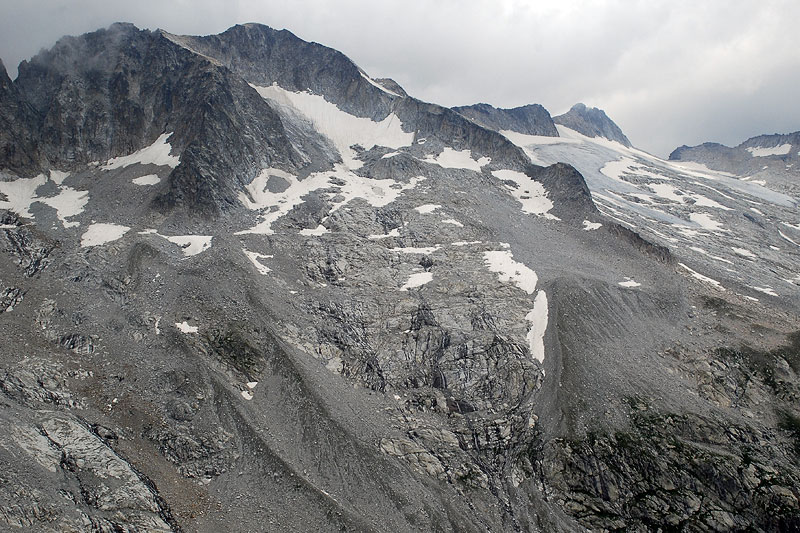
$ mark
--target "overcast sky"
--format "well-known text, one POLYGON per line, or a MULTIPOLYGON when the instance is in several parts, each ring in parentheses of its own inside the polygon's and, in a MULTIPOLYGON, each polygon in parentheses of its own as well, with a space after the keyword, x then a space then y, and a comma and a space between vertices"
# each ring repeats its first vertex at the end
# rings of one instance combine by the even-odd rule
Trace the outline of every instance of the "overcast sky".
POLYGON ((449 106, 485 102, 504 108, 539 102, 556 116, 578 101, 604 109, 637 147, 665 157, 675 146, 712 141, 735 145, 755 134, 800 131, 800 0, 630 0, 626 1, 514 0, 281 0, 0 0, 0 55, 13 79, 18 62, 53 44, 63 34, 80 34, 119 21, 129 21, 142 28, 162 28, 174 33, 215 34, 236 23, 257 22, 290 30, 300 37, 340 49, 373 77, 392 77, 415 97, 449 106))

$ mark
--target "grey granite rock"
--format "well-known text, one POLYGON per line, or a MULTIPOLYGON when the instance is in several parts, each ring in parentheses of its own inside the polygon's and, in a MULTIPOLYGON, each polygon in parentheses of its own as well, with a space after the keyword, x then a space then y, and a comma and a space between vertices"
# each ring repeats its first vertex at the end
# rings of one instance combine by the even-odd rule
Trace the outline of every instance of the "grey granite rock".
POLYGON ((631 147, 630 142, 619 127, 607 116, 603 110, 596 108, 589 108, 581 102, 573 106, 567 113, 553 117, 553 121, 557 124, 565 126, 589 137, 603 137, 610 140, 619 142, 625 146, 631 147))

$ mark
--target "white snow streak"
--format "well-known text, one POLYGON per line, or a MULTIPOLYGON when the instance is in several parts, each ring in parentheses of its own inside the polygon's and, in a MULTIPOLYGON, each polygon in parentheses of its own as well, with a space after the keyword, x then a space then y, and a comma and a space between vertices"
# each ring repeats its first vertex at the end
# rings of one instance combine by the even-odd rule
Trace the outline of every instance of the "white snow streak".
POLYGON ((484 252, 484 262, 490 271, 498 274, 499 281, 504 282, 512 282, 528 294, 532 294, 535 290, 538 278, 535 272, 522 263, 515 261, 511 252, 504 250, 499 251, 488 251, 484 252))
POLYGON ((526 336, 532 357, 542 363, 543 363, 545 355, 544 342, 544 336, 548 323, 548 302, 546 294, 544 290, 540 290, 535 297, 533 309, 524 317, 530 324, 530 328, 526 336))
POLYGON ((132 183, 137 185, 144 186, 156 185, 156 184, 160 183, 160 179, 157 175, 153 174, 143 176, 132 179, 132 183))
POLYGON ((782 145, 774 147, 749 147, 745 149, 755 157, 761 157, 777 155, 786 155, 791 151, 792 145, 787 143, 782 145))
POLYGON ((174 168, 178 166, 180 162, 180 157, 170 155, 171 146, 167 139, 173 134, 171 132, 162 134, 152 145, 141 149, 129 155, 110 159, 106 164, 101 167, 102 170, 112 170, 126 167, 133 164, 152 164, 162 166, 168 166, 174 168))
POLYGON ((198 326, 193 326, 189 325, 187 321, 184 321, 180 323, 175 322, 175 327, 179 329, 182 333, 189 334, 198 333, 198 326))
POLYGON ((430 163, 436 164, 444 168, 461 168, 480 172, 482 166, 489 164, 492 160, 488 157, 482 157, 476 161, 472 156, 472 152, 468 150, 457 151, 450 147, 444 147, 443 151, 438 156, 428 155, 423 161, 430 163))

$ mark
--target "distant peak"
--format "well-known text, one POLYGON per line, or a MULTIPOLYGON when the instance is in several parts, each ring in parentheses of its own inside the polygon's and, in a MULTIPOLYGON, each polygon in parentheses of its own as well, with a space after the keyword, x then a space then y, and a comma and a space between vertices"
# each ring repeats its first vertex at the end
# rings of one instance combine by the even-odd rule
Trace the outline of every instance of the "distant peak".
POLYGON ((565 114, 553 117, 554 122, 567 127, 589 137, 601 137, 621 143, 625 146, 630 147, 631 143, 616 123, 609 118, 604 111, 598 108, 588 107, 582 103, 577 103, 565 114))

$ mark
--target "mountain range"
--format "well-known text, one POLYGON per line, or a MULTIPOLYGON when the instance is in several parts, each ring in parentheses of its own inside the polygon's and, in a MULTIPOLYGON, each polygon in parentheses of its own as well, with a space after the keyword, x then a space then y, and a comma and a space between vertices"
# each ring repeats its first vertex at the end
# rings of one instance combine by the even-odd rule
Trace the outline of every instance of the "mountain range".
POLYGON ((798 209, 800 134, 756 136, 733 148, 715 144, 677 148, 667 161, 637 149, 604 111, 579 104, 555 118, 537 103, 507 110, 483 103, 453 109, 416 99, 390 78, 375 79, 340 52, 258 24, 239 25, 213 36, 185 36, 119 24, 77 37, 66 37, 20 65, 15 81, 0 67, 0 418, 0 530, 29 531, 796 531, 800 528, 800 213, 798 209))

